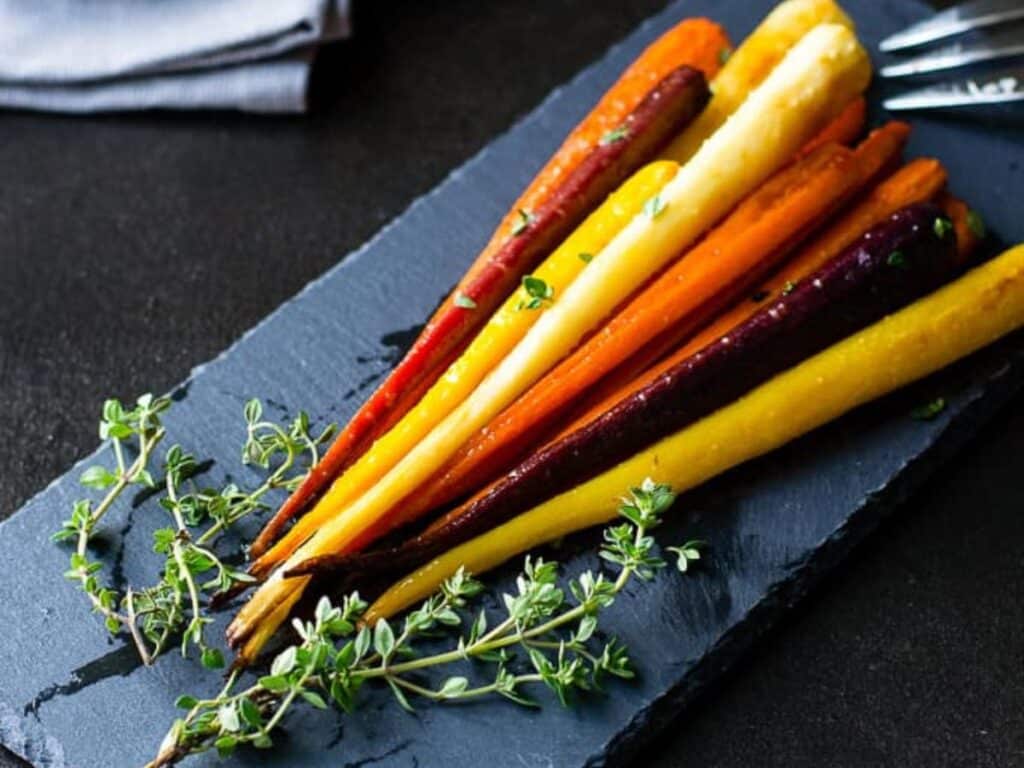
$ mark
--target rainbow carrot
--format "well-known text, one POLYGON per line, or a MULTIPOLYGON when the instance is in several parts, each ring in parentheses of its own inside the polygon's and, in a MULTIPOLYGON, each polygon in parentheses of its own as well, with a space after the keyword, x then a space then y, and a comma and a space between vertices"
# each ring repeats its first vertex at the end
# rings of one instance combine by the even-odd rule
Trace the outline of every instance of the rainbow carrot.
POLYGON ((722 407, 781 372, 930 291, 950 278, 960 263, 952 223, 933 202, 904 209, 864 234, 851 246, 785 295, 780 295, 740 326, 670 369, 583 428, 534 452, 505 476, 473 496, 449 522, 393 548, 347 556, 318 558, 290 571, 294 575, 329 572, 332 580, 347 572, 359 579, 359 589, 380 570, 397 575, 612 467, 655 442, 722 407), (902 253, 902 267, 896 270, 888 262, 893 252, 902 253))
MULTIPOLYGON (((867 196, 808 243, 774 275, 749 294, 762 300, 778 295, 823 265, 851 243, 862 233, 903 207, 935 198, 946 184, 947 175, 940 163, 933 159, 916 159, 877 185, 867 196)), ((720 337, 758 311, 759 305, 745 297, 737 304, 695 335, 665 359, 639 376, 615 378, 595 391, 583 413, 561 432, 560 436, 575 430, 598 416, 620 400, 647 384, 661 373, 720 337)))
POLYGON ((644 209, 592 262, 552 305, 490 375, 373 487, 336 514, 288 558, 258 589, 228 627, 228 641, 240 650, 240 664, 254 657, 278 616, 281 603, 296 601, 309 583, 308 577, 285 579, 282 572, 312 556, 347 550, 386 512, 439 469, 466 439, 508 405, 570 351, 624 299, 784 164, 866 87, 870 77, 870 60, 850 30, 839 25, 821 25, 807 34, 750 97, 644 209))
POLYGON ((682 164, 695 154, 703 142, 735 112, 753 90, 757 88, 798 41, 815 26, 826 23, 843 25, 853 30, 853 23, 834 0, 786 0, 775 7, 733 53, 712 82, 714 98, 702 115, 665 150, 664 156, 682 164))
POLYGON ((418 400, 425 387, 434 382, 434 370, 442 370, 514 289, 522 274, 533 268, 584 219, 586 215, 703 108, 709 96, 703 74, 685 65, 668 73, 626 117, 616 132, 600 143, 568 173, 537 208, 523 213, 519 226, 468 280, 464 279, 455 294, 430 321, 401 363, 351 420, 316 467, 267 524, 250 549, 259 556, 293 518, 326 489, 339 473, 366 449, 364 443, 380 435, 418 400))
POLYGON ((391 616, 431 594, 461 566, 476 576, 524 551, 589 527, 613 521, 624 489, 638 486, 649 477, 682 493, 731 468, 769 452, 866 403, 934 373, 1024 325, 1024 248, 1021 244, 937 291, 768 381, 745 396, 596 477, 471 540, 448 551, 393 585, 373 604, 365 616, 368 623, 391 616))
MULTIPOLYGON (((523 337, 541 315, 536 311, 520 311, 519 307, 530 298, 522 286, 499 309, 460 357, 405 416, 339 477, 311 510, 301 518, 280 540, 253 563, 250 571, 257 576, 264 574, 312 534, 337 511, 366 490, 398 462, 409 450, 458 405, 523 337)), ((642 209, 647 200, 656 194, 677 173, 678 165, 669 161, 657 161, 640 170, 595 211, 534 273, 560 297, 587 264, 580 256, 600 252, 642 209)))
POLYGON ((626 381, 707 322, 741 294, 746 294, 804 235, 877 176, 879 170, 897 159, 910 131, 904 123, 891 123, 864 141, 856 153, 835 144, 827 144, 779 173, 754 193, 698 245, 655 280, 578 349, 463 446, 442 473, 397 505, 390 520, 380 520, 379 533, 416 519, 420 515, 481 487, 515 464, 529 446, 546 437, 568 411, 605 379, 617 380, 620 367, 627 363, 626 381))

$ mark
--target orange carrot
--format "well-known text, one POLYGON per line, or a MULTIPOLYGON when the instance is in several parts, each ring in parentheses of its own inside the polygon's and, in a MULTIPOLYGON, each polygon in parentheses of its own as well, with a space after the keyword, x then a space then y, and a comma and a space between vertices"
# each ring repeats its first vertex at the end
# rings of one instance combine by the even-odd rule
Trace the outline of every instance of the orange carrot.
POLYGON ((832 142, 849 145, 856 141, 863 132, 866 121, 866 99, 862 96, 851 102, 837 118, 824 129, 801 150, 800 157, 810 154, 821 146, 832 142))
POLYGON ((381 521, 378 533, 413 519, 428 510, 467 493, 503 471, 529 445, 547 434, 575 403, 647 344, 667 334, 690 334, 756 283, 800 238, 877 174, 878 157, 896 157, 908 134, 904 124, 892 124, 874 135, 857 153, 834 143, 826 145, 777 174, 744 202, 700 243, 646 288, 582 346, 466 444, 443 471, 381 521))
MULTIPOLYGON (((471 296, 479 311, 467 312, 465 298, 468 288, 489 269, 523 219, 551 202, 565 181, 602 145, 602 138, 622 125, 655 86, 684 65, 702 71, 709 80, 720 68, 721 53, 731 45, 722 27, 706 19, 686 19, 661 36, 632 63, 582 122, 574 130, 512 207, 488 243, 448 298, 438 308, 409 352, 341 431, 328 452, 276 514, 252 546, 252 553, 258 557, 284 530, 288 523, 314 501, 346 467, 354 461, 410 408, 464 348, 508 292, 502 290, 505 282, 516 285, 520 275, 512 274, 490 286, 488 296, 471 296)), ((501 266, 500 272, 509 272, 508 266, 501 266)))
POLYGON ((981 239, 980 234, 970 223, 972 212, 966 203, 946 192, 939 196, 939 205, 950 218, 953 223, 958 245, 958 251, 964 263, 969 261, 974 254, 981 239))

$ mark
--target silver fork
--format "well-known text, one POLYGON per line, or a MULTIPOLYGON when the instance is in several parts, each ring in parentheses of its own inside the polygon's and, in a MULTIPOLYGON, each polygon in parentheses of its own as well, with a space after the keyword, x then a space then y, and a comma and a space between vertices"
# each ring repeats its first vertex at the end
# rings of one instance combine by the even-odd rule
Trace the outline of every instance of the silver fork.
MULTIPOLYGON (((1024 0, 974 0, 939 13, 883 40, 879 46, 883 52, 900 52, 945 40, 961 33, 983 30, 977 41, 952 43, 886 66, 879 71, 883 78, 895 78, 935 73, 979 63, 996 61, 1024 56, 1024 0)), ((990 71, 962 79, 933 84, 887 99, 883 103, 886 108, 893 111, 964 106, 1024 101, 1024 66, 994 72, 990 71)))

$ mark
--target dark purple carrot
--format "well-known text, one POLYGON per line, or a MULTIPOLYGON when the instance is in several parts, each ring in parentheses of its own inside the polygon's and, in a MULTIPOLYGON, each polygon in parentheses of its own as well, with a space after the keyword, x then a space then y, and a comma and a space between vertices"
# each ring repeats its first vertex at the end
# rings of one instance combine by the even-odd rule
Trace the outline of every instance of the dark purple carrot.
POLYGON ((953 226, 939 207, 928 202, 902 209, 860 237, 858 241, 735 329, 686 359, 582 428, 549 444, 446 517, 449 521, 397 546, 357 554, 310 559, 288 574, 325 573, 348 576, 361 584, 365 578, 409 571, 435 556, 608 469, 664 437, 726 405, 772 377, 939 286, 954 274, 958 261, 953 226))

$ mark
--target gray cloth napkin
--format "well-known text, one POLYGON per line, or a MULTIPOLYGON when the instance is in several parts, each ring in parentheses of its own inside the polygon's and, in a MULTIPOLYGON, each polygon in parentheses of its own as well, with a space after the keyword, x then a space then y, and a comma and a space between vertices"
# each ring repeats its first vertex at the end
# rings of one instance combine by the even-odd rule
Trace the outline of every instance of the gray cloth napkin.
POLYGON ((184 109, 219 108, 261 112, 304 112, 309 76, 316 45, 349 35, 349 0, 0 0, 0 106, 63 112, 91 112, 161 108, 184 109))

